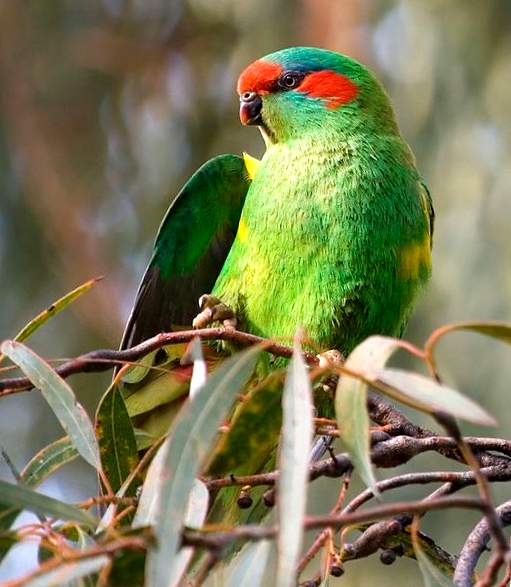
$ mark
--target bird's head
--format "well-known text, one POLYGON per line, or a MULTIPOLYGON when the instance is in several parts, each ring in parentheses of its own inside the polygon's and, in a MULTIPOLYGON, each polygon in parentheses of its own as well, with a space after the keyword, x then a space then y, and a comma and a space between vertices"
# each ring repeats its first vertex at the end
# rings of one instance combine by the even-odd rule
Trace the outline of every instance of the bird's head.
POLYGON ((331 129, 335 132, 351 133, 365 130, 363 125, 375 133, 375 125, 383 131, 395 130, 394 118, 388 98, 380 84, 363 65, 348 57, 325 49, 301 47, 292 47, 268 55, 250 64, 239 76, 237 88, 240 98, 240 119, 243 124, 259 126, 267 142, 273 143, 282 141, 308 133, 331 129))

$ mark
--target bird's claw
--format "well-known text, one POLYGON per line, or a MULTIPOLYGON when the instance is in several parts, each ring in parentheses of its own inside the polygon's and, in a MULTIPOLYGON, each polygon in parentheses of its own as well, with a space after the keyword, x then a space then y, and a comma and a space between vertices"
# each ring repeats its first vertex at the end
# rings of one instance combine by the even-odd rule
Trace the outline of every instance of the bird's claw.
POLYGON ((337 367, 342 366, 344 362, 344 357, 337 349, 332 349, 316 355, 319 362, 319 368, 337 367))
POLYGON ((200 312, 194 319, 192 323, 194 329, 204 328, 210 325, 214 322, 222 322, 223 326, 227 328, 236 328, 237 322, 235 314, 233 310, 218 298, 209 294, 204 294, 199 299, 199 304, 200 312))

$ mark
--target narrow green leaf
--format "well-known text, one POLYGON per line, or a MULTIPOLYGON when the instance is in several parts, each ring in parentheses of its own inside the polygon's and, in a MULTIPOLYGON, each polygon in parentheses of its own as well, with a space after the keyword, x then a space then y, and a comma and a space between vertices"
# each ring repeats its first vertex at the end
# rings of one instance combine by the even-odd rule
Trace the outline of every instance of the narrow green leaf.
POLYGON ((378 491, 370 459, 369 428, 370 424, 366 406, 367 394, 367 385, 360 381, 343 375, 339 381, 336 394, 336 413, 341 437, 350 455, 354 467, 364 482, 376 495, 378 491))
POLYGON ((141 429, 134 428, 134 433, 136 442, 137 450, 140 451, 144 450, 152 446, 157 439, 158 438, 141 429))
POLYGON ((0 535, 0 563, 7 554, 11 548, 19 542, 20 542, 20 538, 16 530, 11 532, 2 532, 0 535))
POLYGON ((313 411, 311 386, 307 368, 303 360, 299 345, 295 345, 294 354, 289 366, 283 393, 283 422, 279 458, 279 468, 280 472, 278 488, 279 497, 278 504, 279 531, 278 540, 278 561, 276 587, 290 587, 296 583, 295 570, 300 553, 303 537, 303 520, 305 515, 311 447, 313 432, 313 411))
MULTIPOLYGON (((20 473, 16 467, 6 451, 2 447, 1 451, 3 458, 6 462, 10 470, 18 485, 23 485, 23 481, 21 477, 20 473)), ((38 515, 41 522, 45 522, 45 517, 41 515, 38 515)), ((12 515, 14 516, 14 511, 12 515)), ((15 514, 19 513, 19 511, 15 514)))
POLYGON ((147 374, 151 368, 157 351, 152 351, 137 361, 136 365, 134 365, 125 371, 121 379, 123 383, 133 384, 141 381, 147 374))
POLYGON ((261 587, 263 584, 264 574, 268 566, 268 562, 272 551, 272 541, 263 540, 261 541, 247 544, 234 561, 232 570, 227 579, 226 587, 261 587))
POLYGON ((90 514, 74 506, 65 503, 61 501, 36 492, 24 486, 10 484, 0 479, 0 490, 1 500, 3 504, 10 505, 39 514, 46 515, 59 519, 66 520, 74 520, 94 527, 98 521, 90 514))
POLYGON ((499 340, 508 344, 511 344, 511 324, 509 324, 498 322, 488 322, 484 323, 472 323, 460 324, 458 330, 470 331, 484 335, 499 340))
POLYGON ((193 398, 203 387, 207 379, 207 367, 202 350, 201 342, 199 338, 195 338, 191 343, 189 351, 190 356, 193 361, 193 366, 192 377, 190 383, 190 388, 189 392, 190 398, 193 398))
POLYGON ((70 437, 81 456, 90 464, 98 470, 100 466, 99 451, 91 421, 84 409, 77 401, 71 388, 47 363, 26 346, 21 343, 13 341, 5 341, 1 346, 1 351, 19 366, 35 387, 39 388, 42 394, 52 409, 64 429, 70 437))
MULTIPOLYGON (((378 496, 376 481, 370 461, 369 422, 366 404, 368 384, 344 374, 340 377, 335 400, 336 415, 341 437, 349 453, 356 470, 366 485, 378 496)), ((354 349, 345 362, 347 368, 366 374, 370 374, 383 366, 390 357, 399 347, 399 343, 393 339, 380 336, 372 336, 364 341, 354 349)))
MULTIPOLYGON (((115 558, 113 566, 109 574, 108 581, 108 587, 142 587, 145 585, 144 580, 144 571, 145 553, 141 551, 126 549, 119 552, 115 558)), ((98 581, 95 581, 92 587, 98 587, 98 581)))
POLYGON ((105 555, 101 555, 96 557, 63 564, 57 568, 40 575, 25 583, 23 587, 59 587, 68 584, 72 581, 79 579, 100 571, 111 560, 105 555))
POLYGON ((164 460, 169 448, 169 438, 167 438, 158 450, 153 458, 147 471, 137 509, 132 524, 134 528, 139 528, 156 524, 158 516, 158 502, 164 471, 164 460))
POLYGON ((168 587, 167 577, 173 574, 179 547, 181 530, 184 522, 185 510, 193 484, 208 453, 222 419, 226 416, 242 386, 246 383, 253 371, 261 349, 256 346, 228 359, 213 372, 199 394, 191 401, 185 404, 174 425, 171 438, 162 457, 163 466, 156 495, 158 517, 155 529, 157 545, 148 551, 146 569, 146 587, 168 587))
POLYGON ((426 344, 426 348, 431 352, 441 338, 450 333, 462 331, 468 331, 476 333, 496 339, 511 345, 511 324, 498 321, 489 321, 487 322, 463 322, 448 324, 439 328, 432 332, 426 344))
MULTIPOLYGON (((13 339, 18 342, 24 341, 51 318, 63 310, 71 303, 88 291, 102 278, 100 277, 89 280, 55 301, 44 310, 37 315, 20 330, 13 339)), ((3 358, 3 354, 0 354, 0 363, 3 358)))
POLYGON ((493 426, 497 424, 496 420, 474 401, 451 388, 422 375, 398 369, 381 369, 374 374, 375 378, 390 387, 384 392, 401 402, 428 413, 434 413, 440 411, 446 412, 453 416, 476 424, 493 426))
POLYGON ((4 503, 0 502, 0 532, 8 530, 12 525, 21 511, 17 508, 4 503))
POLYGON ((455 587, 451 580, 447 577, 438 569, 424 552, 421 547, 416 532, 412 532, 411 538, 416 559, 423 578, 424 586, 427 587, 455 587))
MULTIPOLYGON (((42 449, 40 452, 35 455, 22 471, 20 475, 20 481, 25 487, 34 488, 63 465, 75 459, 78 455, 78 453, 68 437, 64 437, 42 449)), ((0 531, 9 529, 12 525, 22 510, 15 507, 4 506, 4 504, 0 504, 0 531)), ((2 553, 5 557, 7 550, 2 553)))
POLYGON ((112 385, 105 393, 98 406, 96 414, 96 430, 103 470, 107 477, 114 492, 118 490, 138 462, 138 454, 135 436, 131 420, 129 416, 121 393, 116 385, 112 385))
POLYGON ((160 373, 153 379, 151 378, 132 394, 125 398, 125 404, 129 414, 132 418, 146 413, 161 405, 168 404, 188 393, 189 383, 169 372, 170 373, 160 373))
MULTIPOLYGON (((91 536, 87 533, 84 530, 80 525, 75 525, 73 529, 76 534, 76 538, 73 541, 78 549, 82 551, 94 546, 95 542, 91 536)), ((65 587, 95 587, 97 582, 94 576, 87 575, 75 578, 75 579, 67 582, 65 587)))
MULTIPOLYGON (((195 479, 189 498, 185 515, 184 524, 187 527, 197 529, 201 528, 207 517, 209 501, 209 492, 207 487, 202 481, 195 479)), ((174 572, 168 578, 168 583, 169 587, 178 587, 181 579, 194 555, 195 549, 191 547, 182 547, 176 555, 176 562, 173 566, 174 572)))
POLYGON ((50 444, 37 453, 29 462, 21 472, 21 481, 26 486, 34 488, 62 466, 72 461, 78 457, 78 452, 68 436, 65 436, 50 444))

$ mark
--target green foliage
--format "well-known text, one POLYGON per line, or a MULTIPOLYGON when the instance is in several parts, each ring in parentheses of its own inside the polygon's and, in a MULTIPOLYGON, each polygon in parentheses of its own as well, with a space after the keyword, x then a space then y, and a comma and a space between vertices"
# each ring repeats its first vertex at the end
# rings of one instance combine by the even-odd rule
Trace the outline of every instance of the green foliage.
POLYGON ((34 456, 25 467, 21 473, 21 480, 27 487, 37 487, 46 478, 55 472, 61 467, 77 458, 79 454, 70 438, 66 436, 55 441, 45 447, 34 456))
POLYGON ((257 543, 249 543, 240 553, 238 558, 233 565, 230 573, 227 579, 226 587, 238 587, 242 585, 245 587, 259 587, 263 585, 264 575, 271 554, 272 542, 263 540, 257 543))
MULTIPOLYGON (((50 319, 59 313, 85 293, 89 291, 102 278, 95 278, 87 281, 55 301, 26 324, 16 335, 13 339, 14 341, 21 342, 27 339, 50 319)), ((0 353, 0 363, 5 357, 0 353)))
POLYGON ((155 505, 158 509, 158 517, 154 526, 158 546, 149 552, 147 564, 147 587, 166 587, 168 583, 168 576, 173 574, 180 543, 181 528, 184 520, 184 514, 191 490, 220 424, 227 414, 233 403, 235 396, 247 381, 253 370, 261 349, 255 347, 226 361, 214 372, 198 394, 183 409, 168 439, 160 449, 162 456, 162 470, 156 481, 158 488, 155 494, 155 505))
POLYGON ((24 509, 38 514, 51 516, 57 519, 70 520, 78 521, 91 527, 95 526, 97 521, 93 516, 73 506, 66 504, 61 501, 36 492, 21 485, 13 485, 0 479, 0 493, 3 504, 9 505, 24 509))
POLYGON ((137 445, 132 423, 127 410, 121 393, 115 383, 107 391, 101 400, 96 413, 96 431, 99 447, 102 467, 111 489, 114 493, 118 491, 130 473, 136 466, 138 462, 137 445))
POLYGON ((83 458, 96 469, 101 468, 98 446, 92 424, 85 410, 78 402, 70 386, 43 360, 27 347, 21 343, 13 341, 5 341, 1 347, 1 351, 22 369, 35 387, 39 389, 61 424, 73 441, 74 446, 83 458))
POLYGON ((292 587, 294 580, 294 570, 299 560, 303 535, 303 521, 306 510, 307 484, 313 431, 312 415, 313 411, 311 382, 301 352, 300 346, 296 343, 293 357, 289 366, 283 394, 283 422, 278 465, 280 472, 278 487, 279 496, 278 511, 279 526, 278 547, 279 552, 276 583, 277 587, 292 587))
MULTIPOLYGON (((366 381, 345 374, 340 378, 336 393, 336 414, 341 437, 351 456, 356 470, 366 484, 376 494, 378 493, 369 455, 369 419, 366 407, 366 401, 368 385, 366 381)), ((364 374, 368 379, 370 374, 383 366, 398 346, 395 340, 379 336, 374 336, 369 338, 354 349, 345 362, 345 367, 364 374)))
POLYGON ((422 575, 424 583, 424 587, 453 587, 452 581, 445 576, 433 562, 424 551, 422 547, 420 538, 415 528, 412 528, 412 533, 411 535, 414 553, 422 575))
MULTIPOLYGON (((35 587, 75 581, 87 587, 97 585, 101 575, 111 586, 146 584, 151 587, 175 585, 208 568, 207 549, 198 542, 182 545, 184 527, 207 539, 208 510, 214 505, 218 515, 217 491, 208 484, 215 482, 215 468, 232 459, 232 467, 251 463, 247 453, 257 450, 258 437, 263 447, 269 430, 282 429, 278 457, 277 508, 278 532, 261 535, 265 539, 246 543, 227 568, 214 571, 227 586, 247 585, 257 587, 266 584, 275 539, 278 549, 275 584, 284 587, 295 586, 295 571, 301 556, 314 421, 312 399, 332 374, 340 373, 335 402, 338 429, 354 468, 375 495, 379 494, 371 462, 370 421, 365 401, 370 387, 427 414, 444 413, 479 424, 493 425, 494 419, 470 398, 439 382, 432 354, 441 336, 456 330, 475 331, 508 343, 511 327, 504 324, 474 323, 448 326, 433 332, 423 351, 401 341, 375 335, 357 347, 343 364, 330 366, 319 374, 309 369, 298 345, 285 372, 253 379, 264 350, 255 346, 222 361, 211 373, 205 374, 202 354, 196 341, 190 354, 195 362, 193 395, 185 401, 162 443, 135 429, 116 381, 108 387, 98 405, 94 427, 70 387, 47 362, 18 341, 5 341, 1 351, 15 363, 41 391, 68 435, 50 443, 31 458, 13 483, 0 480, 0 559, 29 534, 10 530, 17 515, 24 510, 36 513, 44 523, 52 521, 51 533, 40 546, 40 567, 23 583, 35 587), (103 482, 103 494, 80 507, 35 491, 40 483, 80 456, 94 466, 103 482), (387 360, 398 349, 407 350, 427 365, 437 378, 429 378, 417 372, 385 367, 387 360), (283 404, 270 425, 265 419, 275 397, 283 404), (101 521, 89 510, 97 501, 109 505, 101 521), (64 559, 54 547, 56 535, 72 549, 64 559), (230 426, 219 435, 219 427, 228 419, 230 426), (141 485, 141 494, 135 499, 136 488, 141 485), (250 380, 250 392, 244 395, 250 380)), ((402 530, 387 537, 381 547, 402 550, 402 554, 417 559, 426 587, 449 585, 453 558, 432 541, 412 528, 412 533, 402 530)), ((226 480, 226 489, 240 491, 235 477, 226 480)), ((361 524, 355 528, 364 534, 376 526, 361 524)), ((336 549, 329 545, 326 560, 331 562, 336 549)), ((331 583, 326 572, 321 573, 323 584, 331 583)), ((224 527, 227 537, 235 528, 224 527)), ((260 495, 254 487, 252 499, 260 495)), ((245 473, 257 474, 258 468, 245 473)))

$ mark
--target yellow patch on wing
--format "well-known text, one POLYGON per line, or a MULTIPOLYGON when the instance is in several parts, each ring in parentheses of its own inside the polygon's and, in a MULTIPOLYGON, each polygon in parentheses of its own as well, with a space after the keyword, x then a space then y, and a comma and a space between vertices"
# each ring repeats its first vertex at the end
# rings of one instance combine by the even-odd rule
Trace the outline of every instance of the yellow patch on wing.
POLYGON ((399 263, 399 274, 402 279, 416 279, 424 269, 429 270, 431 263, 431 254, 430 237, 428 233, 422 242, 416 242, 410 243, 401 249, 399 263))
POLYGON ((238 241, 242 243, 246 242, 246 241, 248 237, 248 228, 243 216, 240 219, 240 220, 236 237, 238 241))
POLYGON ((261 161, 244 152, 243 154, 243 158, 248 175, 249 179, 253 180, 255 177, 261 161))

